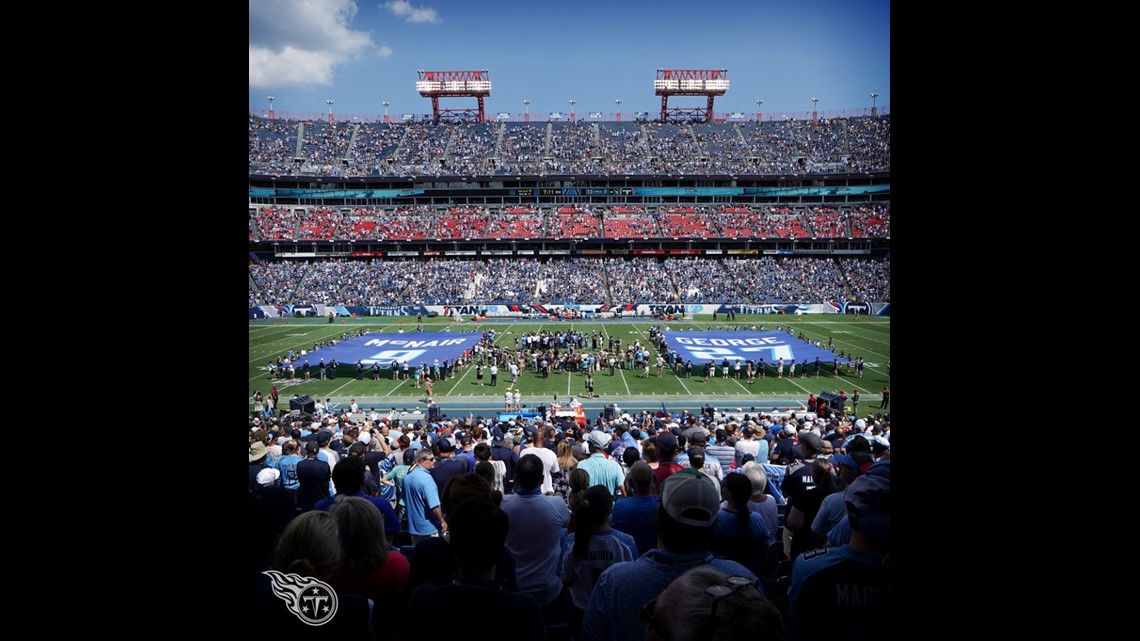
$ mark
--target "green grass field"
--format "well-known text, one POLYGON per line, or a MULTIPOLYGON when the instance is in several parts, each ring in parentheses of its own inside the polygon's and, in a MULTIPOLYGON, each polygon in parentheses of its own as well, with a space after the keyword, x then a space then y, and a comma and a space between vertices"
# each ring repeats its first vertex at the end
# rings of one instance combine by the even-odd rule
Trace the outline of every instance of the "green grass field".
MULTIPOLYGON (((801 330, 812 340, 819 338, 825 347, 830 336, 837 349, 865 359, 864 378, 856 379, 854 366, 848 375, 842 365, 839 379, 829 376, 830 363, 819 377, 800 377, 776 379, 773 370, 750 386, 746 380, 716 378, 706 383, 696 362, 691 378, 677 377, 666 367, 660 378, 652 366, 650 379, 640 377, 641 372, 618 369, 612 378, 604 368, 594 375, 596 399, 584 399, 584 374, 557 374, 554 370, 546 380, 528 369, 518 375, 523 404, 533 406, 555 398, 565 402, 572 393, 582 400, 591 420, 603 405, 616 402, 623 410, 659 409, 663 402, 668 409, 695 409, 709 402, 716 408, 768 411, 804 403, 811 392, 846 390, 849 397, 856 386, 861 393, 860 416, 879 408, 881 388, 889 384, 886 365, 890 357, 890 319, 830 315, 749 317, 747 323, 712 322, 711 316, 697 316, 692 322, 628 321, 543 322, 492 320, 480 323, 458 323, 440 318, 424 320, 425 330, 458 332, 495 327, 497 344, 513 348, 516 334, 542 329, 592 331, 621 337, 623 347, 638 339, 651 346, 651 363, 657 359, 647 334, 650 325, 669 325, 671 329, 729 329, 735 325, 762 324, 769 330, 790 324, 797 335, 801 330)), ((411 381, 391 380, 386 369, 380 381, 355 379, 355 364, 342 364, 337 380, 321 380, 312 362, 312 380, 306 381, 298 368, 296 380, 270 380, 265 370, 267 362, 294 350, 311 349, 313 344, 364 327, 373 332, 415 331, 414 318, 374 317, 343 319, 329 325, 326 319, 268 319, 249 322, 249 374, 248 407, 252 412, 254 389, 266 394, 275 382, 280 396, 279 410, 288 410, 288 400, 295 393, 323 399, 330 398, 342 408, 354 399, 363 409, 424 409, 424 388, 416 389, 411 381)), ((502 394, 510 380, 509 373, 500 370, 498 387, 478 386, 472 365, 447 380, 434 383, 434 400, 445 414, 489 413, 503 408, 502 394)))

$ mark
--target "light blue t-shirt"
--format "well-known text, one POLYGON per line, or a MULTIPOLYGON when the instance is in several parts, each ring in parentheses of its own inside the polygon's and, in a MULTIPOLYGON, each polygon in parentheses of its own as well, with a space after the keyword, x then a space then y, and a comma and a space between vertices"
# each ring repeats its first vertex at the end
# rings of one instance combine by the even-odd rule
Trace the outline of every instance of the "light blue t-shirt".
POLYGON ((440 506, 437 484, 427 470, 417 466, 406 476, 404 482, 409 532, 415 535, 429 536, 438 532, 439 524, 431 510, 440 506))

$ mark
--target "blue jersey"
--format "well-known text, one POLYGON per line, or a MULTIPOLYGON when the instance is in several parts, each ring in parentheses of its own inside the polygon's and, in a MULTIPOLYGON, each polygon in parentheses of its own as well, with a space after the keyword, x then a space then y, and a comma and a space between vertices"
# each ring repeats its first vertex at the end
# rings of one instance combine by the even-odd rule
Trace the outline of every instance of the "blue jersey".
POLYGON ((280 456, 276 462, 276 468, 280 471, 284 489, 296 491, 300 487, 297 475, 297 464, 302 460, 302 456, 294 455, 280 456))
POLYGON ((788 595, 790 611, 805 640, 890 638, 890 574, 882 565, 882 557, 859 553, 847 546, 840 546, 806 552, 795 559, 788 595))

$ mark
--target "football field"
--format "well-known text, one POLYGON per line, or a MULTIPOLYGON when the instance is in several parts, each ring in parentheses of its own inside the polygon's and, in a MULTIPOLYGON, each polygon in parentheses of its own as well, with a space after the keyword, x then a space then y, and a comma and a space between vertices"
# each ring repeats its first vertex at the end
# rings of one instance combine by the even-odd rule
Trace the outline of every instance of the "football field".
MULTIPOLYGON (((494 319, 482 322, 457 322, 443 318, 424 319, 424 331, 467 333, 495 328, 495 345, 513 350, 516 336, 533 331, 574 331, 620 337, 623 349, 637 340, 650 348, 650 376, 645 379, 643 371, 618 368, 611 377, 607 366, 593 374, 596 398, 586 398, 584 373, 558 373, 554 368, 546 379, 528 368, 518 374, 522 405, 533 407, 556 399, 564 403, 572 394, 582 401, 591 421, 603 406, 614 402, 624 411, 648 409, 695 410, 706 404, 725 411, 773 411, 805 404, 809 393, 844 390, 850 398, 854 387, 860 389, 859 415, 878 411, 883 386, 889 386, 890 317, 858 317, 837 315, 753 316, 732 322, 713 322, 710 316, 699 315, 691 321, 623 320, 554 321, 494 319), (802 376, 799 366, 794 377, 778 378, 771 362, 764 377, 749 384, 746 378, 721 378, 719 366, 716 377, 705 383, 701 363, 694 362, 692 377, 678 376, 666 366, 659 376, 655 367, 657 351, 647 333, 653 325, 677 331, 692 331, 695 337, 708 330, 789 328, 826 347, 830 337, 837 353, 865 359, 863 379, 857 378, 855 367, 841 364, 838 378, 834 377, 828 361, 819 375, 802 376)), ((416 319, 407 317, 337 318, 333 325, 325 319, 265 319, 248 322, 249 368, 248 408, 252 411, 254 389, 265 395, 275 383, 281 400, 277 410, 287 410, 294 394, 332 400, 336 408, 344 408, 354 399, 362 410, 424 410, 427 406, 423 387, 416 388, 413 380, 392 380, 389 369, 381 369, 381 380, 372 380, 368 369, 363 380, 357 380, 355 363, 341 363, 336 380, 320 380, 316 362, 311 360, 311 380, 305 381, 300 365, 306 360, 299 356, 295 380, 268 377, 267 364, 293 351, 313 350, 315 344, 363 329, 391 336, 403 328, 405 338, 416 331, 416 319)), ((435 382, 433 399, 445 415, 490 414, 503 409, 503 393, 510 382, 510 374, 501 367, 496 388, 491 386, 487 369, 482 387, 477 382, 473 363, 449 379, 435 382)))

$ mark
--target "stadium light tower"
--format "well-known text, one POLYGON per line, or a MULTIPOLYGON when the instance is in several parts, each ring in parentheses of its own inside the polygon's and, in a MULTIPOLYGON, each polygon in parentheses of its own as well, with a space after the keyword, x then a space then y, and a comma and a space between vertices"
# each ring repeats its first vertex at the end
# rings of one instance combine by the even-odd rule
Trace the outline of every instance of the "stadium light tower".
POLYGON ((819 97, 812 97, 813 107, 813 120, 818 120, 818 110, 817 106, 819 101, 819 97))
POLYGON ((621 122, 621 117, 620 106, 624 101, 619 98, 614 100, 617 107, 616 118, 617 122, 621 122))
POLYGON ((529 105, 532 101, 529 99, 524 99, 523 101, 525 110, 524 117, 524 122, 529 122, 529 105))
POLYGON ((430 71, 418 70, 417 91, 424 97, 430 97, 432 101, 433 121, 439 123, 442 114, 459 113, 476 117, 478 122, 485 122, 484 105, 484 98, 490 96, 491 86, 488 69, 477 71, 430 71), (475 97, 477 101, 477 109, 439 109, 439 101, 440 97, 475 97))
POLYGON ((571 108, 571 114, 570 118, 571 122, 574 122, 575 118, 574 105, 576 104, 576 100, 574 99, 569 99, 568 101, 571 108))
POLYGON ((714 98, 725 94, 729 87, 727 77, 727 69, 707 70, 675 70, 657 69, 657 75, 654 84, 655 94, 662 97, 660 122, 668 122, 671 112, 687 112, 708 122, 713 121, 714 98), (668 108, 668 100, 670 96, 705 96, 708 102, 704 108, 682 107, 668 108))
POLYGON ((756 102, 758 108, 757 117, 757 122, 761 122, 762 118, 761 107, 764 102, 763 99, 758 99, 754 102, 756 102))
POLYGON ((266 96, 269 103, 269 108, 268 115, 269 119, 274 119, 274 114, 273 103, 275 100, 275 96, 266 96))
POLYGON ((329 111, 328 119, 330 123, 334 121, 333 111, 333 107, 334 101, 330 99, 328 99, 324 102, 328 105, 329 111))
POLYGON ((876 105, 878 94, 877 92, 873 92, 869 95, 873 98, 873 105, 871 115, 876 117, 877 113, 877 105, 876 105))
POLYGON ((382 104, 384 108, 384 123, 387 124, 389 123, 389 116, 388 109, 390 105, 390 102, 385 100, 382 104))

